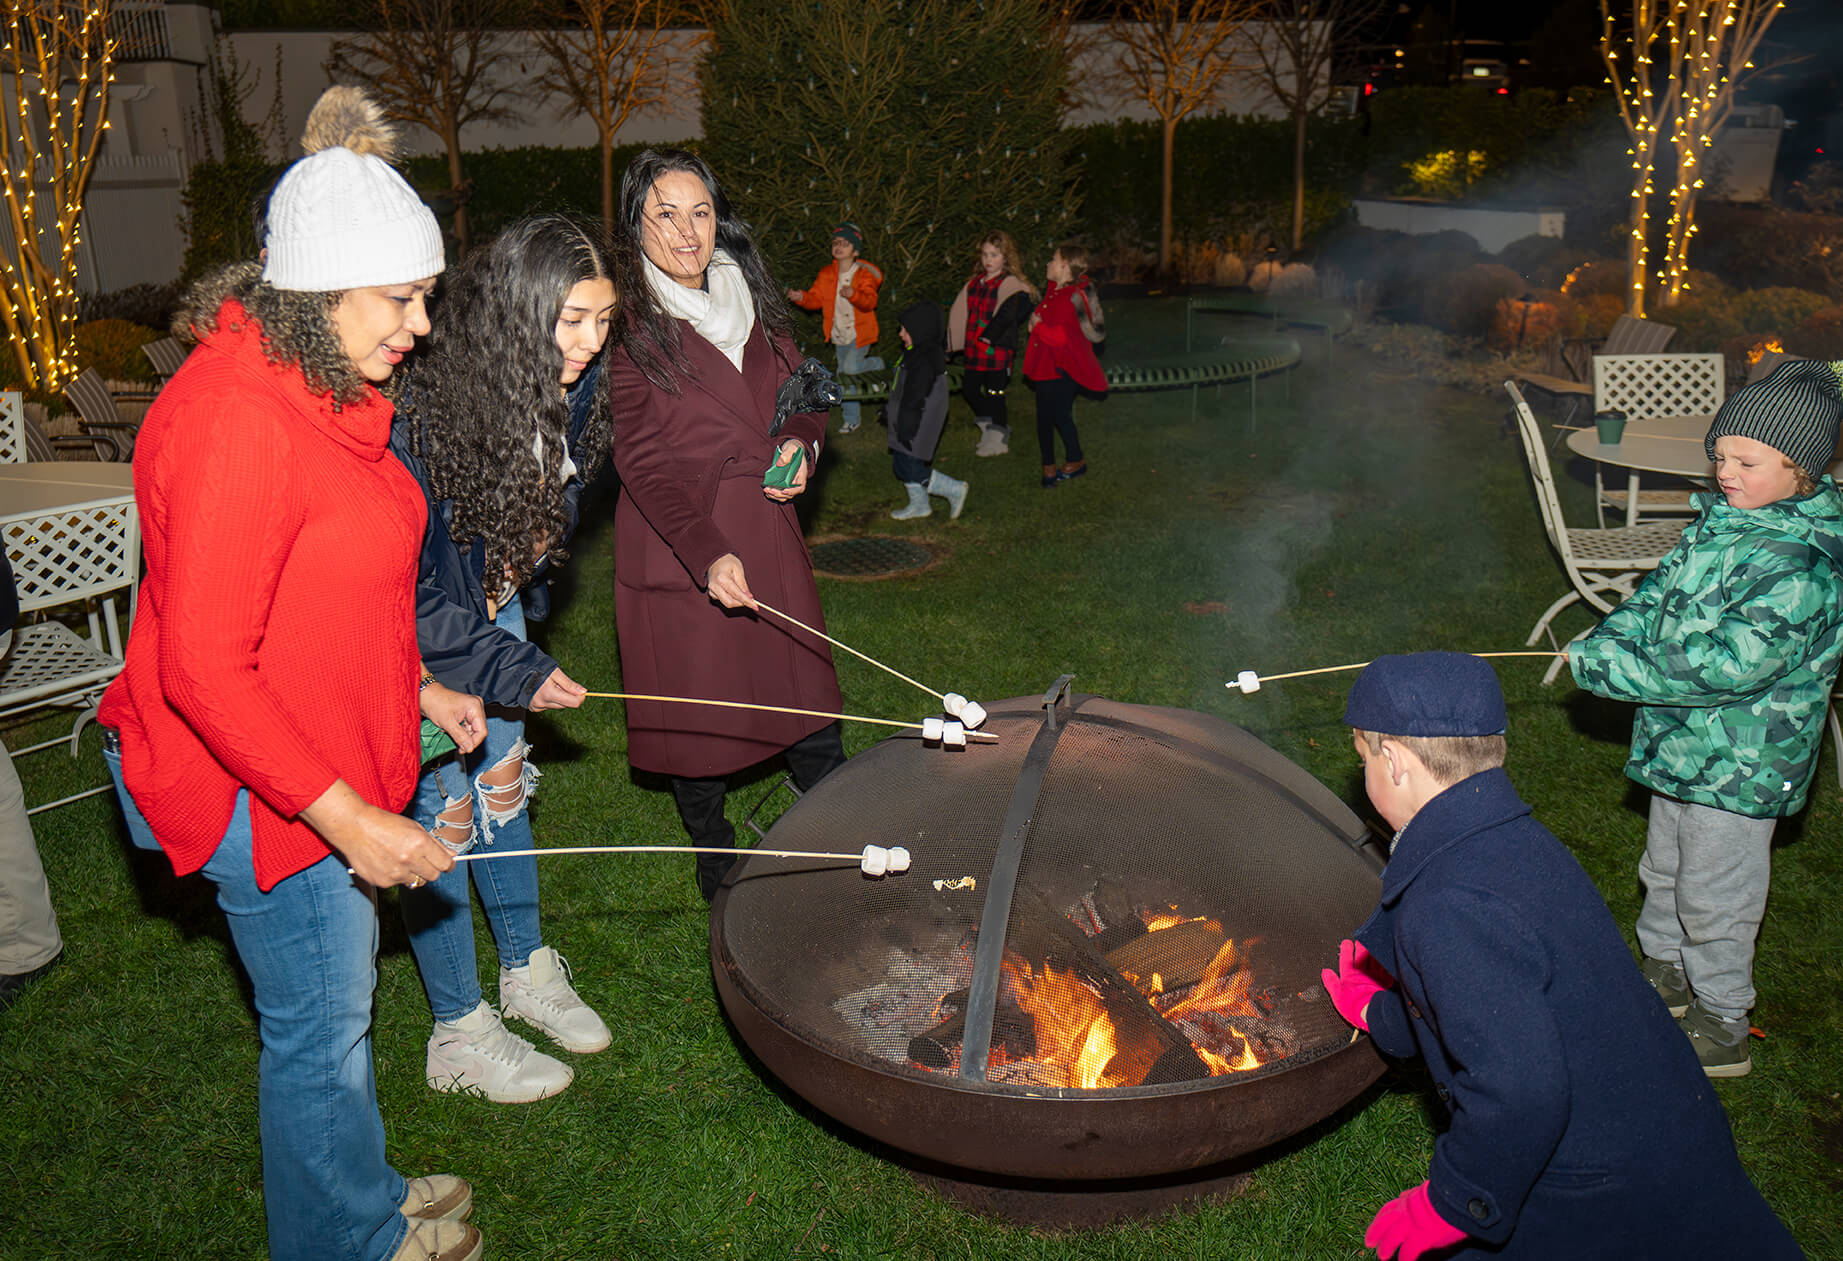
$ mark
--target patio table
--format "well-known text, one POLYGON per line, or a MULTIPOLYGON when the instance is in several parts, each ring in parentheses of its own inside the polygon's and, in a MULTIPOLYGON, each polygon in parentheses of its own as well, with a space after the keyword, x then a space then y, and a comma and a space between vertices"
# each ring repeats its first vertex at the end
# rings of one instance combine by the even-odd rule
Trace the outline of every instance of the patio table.
POLYGON ((0 539, 7 549, 22 597, 54 594, 66 581, 76 585, 88 581, 100 550, 120 543, 120 518, 128 516, 127 539, 131 557, 137 561, 140 542, 132 479, 134 470, 129 464, 50 461, 0 464, 0 539))
POLYGON ((1566 443, 1571 451, 1603 464, 1627 469, 1626 526, 1638 525, 1640 473, 1649 472, 1676 475, 1710 487, 1713 483, 1713 469, 1704 451, 1704 439, 1713 417, 1709 413, 1677 416, 1647 417, 1628 422, 1620 444, 1602 445, 1594 428, 1588 427, 1568 433, 1566 443))

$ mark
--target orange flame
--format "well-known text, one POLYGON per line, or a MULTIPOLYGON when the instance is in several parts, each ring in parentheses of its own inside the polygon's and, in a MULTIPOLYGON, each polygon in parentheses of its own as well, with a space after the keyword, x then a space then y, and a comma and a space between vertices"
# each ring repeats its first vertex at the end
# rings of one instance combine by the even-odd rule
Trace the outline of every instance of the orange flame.
POLYGON ((1750 365, 1757 365, 1768 353, 1781 354, 1785 353, 1785 348, 1780 338, 1775 336, 1760 342, 1747 352, 1747 360, 1750 365))

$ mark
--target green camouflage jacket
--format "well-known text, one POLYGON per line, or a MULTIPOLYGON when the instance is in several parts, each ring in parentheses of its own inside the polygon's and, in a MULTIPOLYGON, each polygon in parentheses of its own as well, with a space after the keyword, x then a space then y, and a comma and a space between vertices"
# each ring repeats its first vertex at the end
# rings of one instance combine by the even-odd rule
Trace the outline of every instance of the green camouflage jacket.
POLYGON ((1802 808, 1815 765, 1828 700, 1843 652, 1843 495, 1827 475, 1813 494, 1751 510, 1734 510, 1720 496, 1704 497, 1700 514, 1658 568, 1590 634, 1570 648, 1570 666, 1579 685, 1599 695, 1639 703, 1626 771, 1630 778, 1668 796, 1752 817, 1776 817, 1802 808))

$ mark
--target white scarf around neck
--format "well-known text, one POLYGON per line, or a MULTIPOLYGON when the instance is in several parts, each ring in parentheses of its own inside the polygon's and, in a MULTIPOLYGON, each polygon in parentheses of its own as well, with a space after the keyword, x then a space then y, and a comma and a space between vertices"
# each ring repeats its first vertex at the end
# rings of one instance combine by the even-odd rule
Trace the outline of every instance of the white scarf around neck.
POLYGON ((696 332, 723 353, 740 373, 745 349, 756 320, 753 302, 740 265, 720 248, 714 251, 706 272, 706 288, 689 288, 679 284, 646 258, 643 271, 652 294, 670 316, 688 321, 696 332))

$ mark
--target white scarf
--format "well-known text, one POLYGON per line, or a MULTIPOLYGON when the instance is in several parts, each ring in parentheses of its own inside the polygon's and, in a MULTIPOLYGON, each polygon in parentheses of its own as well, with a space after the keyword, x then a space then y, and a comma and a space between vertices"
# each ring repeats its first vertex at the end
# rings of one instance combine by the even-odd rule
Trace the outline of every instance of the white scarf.
POLYGON ((677 283, 648 259, 644 260, 644 274, 651 293, 669 315, 688 321, 696 332, 724 354, 740 373, 745 349, 754 326, 755 314, 752 299, 740 266, 724 250, 715 250, 706 272, 706 288, 689 288, 677 283))

